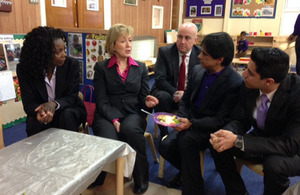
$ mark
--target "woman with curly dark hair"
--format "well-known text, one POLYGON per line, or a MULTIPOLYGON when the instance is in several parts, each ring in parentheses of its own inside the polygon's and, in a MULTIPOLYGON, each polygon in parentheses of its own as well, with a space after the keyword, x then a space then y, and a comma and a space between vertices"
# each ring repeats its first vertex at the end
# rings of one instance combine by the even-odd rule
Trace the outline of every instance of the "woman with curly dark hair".
POLYGON ((86 121, 86 110, 83 103, 78 96, 79 86, 79 65, 78 61, 67 56, 65 49, 67 40, 66 35, 61 29, 57 29, 50 27, 37 27, 27 34, 24 41, 20 58, 20 62, 17 66, 17 73, 21 90, 22 99, 24 110, 27 115, 26 124, 26 129, 28 137, 51 127, 55 127, 74 131, 78 131, 79 124, 86 121))

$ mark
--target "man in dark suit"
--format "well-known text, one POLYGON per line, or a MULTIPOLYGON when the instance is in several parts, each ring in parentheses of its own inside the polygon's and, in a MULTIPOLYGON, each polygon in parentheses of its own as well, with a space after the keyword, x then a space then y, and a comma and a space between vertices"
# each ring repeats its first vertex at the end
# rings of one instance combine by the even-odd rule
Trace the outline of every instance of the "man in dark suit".
POLYGON ((186 195, 195 194, 204 194, 203 178, 201 174, 199 150, 205 149, 209 147, 209 140, 210 134, 216 131, 228 122, 231 110, 234 108, 235 102, 238 97, 240 86, 242 82, 242 78, 233 68, 231 64, 234 54, 234 45, 230 36, 226 33, 220 33, 208 34, 201 43, 202 51, 199 57, 201 64, 194 66, 193 70, 191 71, 187 87, 180 102, 178 115, 181 123, 162 141, 159 147, 159 153, 181 172, 169 183, 169 187, 176 187, 180 186, 182 180, 182 194, 186 195))
MULTIPOLYGON (((197 32, 197 26, 192 23, 185 23, 180 26, 178 31, 177 38, 177 42, 169 46, 161 47, 159 50, 157 60, 155 66, 155 83, 151 90, 151 95, 157 97, 160 103, 154 108, 156 112, 170 112, 178 109, 178 104, 183 94, 188 78, 189 73, 192 69, 194 65, 199 64, 198 56, 201 52, 201 48, 196 45, 198 41, 197 32), (184 76, 182 85, 179 81, 180 73, 184 76), (182 62, 184 62, 184 69, 180 69, 182 62), (183 59, 183 54, 185 56, 183 59)), ((161 138, 168 133, 167 127, 159 126, 161 138)))
POLYGON ((236 156, 263 164, 264 178, 264 195, 278 195, 283 193, 289 186, 289 176, 293 176, 300 175, 300 77, 294 74, 288 74, 289 64, 289 55, 277 48, 255 48, 252 52, 250 61, 247 69, 243 72, 244 82, 241 88, 240 99, 234 112, 233 120, 222 129, 212 134, 210 142, 215 150, 211 150, 214 158, 217 169, 220 173, 226 189, 226 194, 247 194, 244 183, 236 167, 234 160, 234 156, 236 156))
POLYGON ((17 66, 17 71, 21 92, 23 107, 27 115, 26 126, 27 135, 30 136, 51 127, 55 127, 69 130, 78 131, 79 124, 86 121, 87 112, 83 103, 78 96, 79 86, 79 64, 77 60, 66 56, 65 47, 66 39, 66 35, 62 30, 49 27, 37 27, 26 35, 20 58, 20 62, 17 66))

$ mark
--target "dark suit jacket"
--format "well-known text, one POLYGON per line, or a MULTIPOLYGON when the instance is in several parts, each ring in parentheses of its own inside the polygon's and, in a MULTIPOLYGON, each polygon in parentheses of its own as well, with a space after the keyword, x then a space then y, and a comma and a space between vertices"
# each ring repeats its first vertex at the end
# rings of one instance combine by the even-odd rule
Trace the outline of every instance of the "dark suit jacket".
POLYGON ((139 66, 131 66, 125 83, 122 80, 119 74, 118 74, 116 66, 114 66, 108 69, 107 68, 110 59, 104 60, 106 61, 97 62, 94 68, 95 72, 94 78, 95 96, 96 108, 95 117, 95 121, 99 117, 103 117, 110 121, 112 121, 117 118, 122 119, 128 114, 140 114, 144 115, 140 110, 141 108, 146 109, 145 100, 146 96, 149 95, 149 88, 148 81, 149 83, 148 71, 144 63, 136 61, 139 66))
POLYGON ((201 65, 196 65, 192 71, 190 75, 187 87, 181 100, 179 105, 179 109, 178 116, 190 119, 192 121, 192 125, 191 130, 198 130, 202 132, 204 136, 209 136, 210 133, 215 131, 219 129, 225 125, 229 121, 231 112, 235 105, 238 99, 239 91, 242 81, 242 77, 233 69, 231 65, 226 68, 214 82, 209 89, 199 109, 194 106, 196 101, 198 100, 198 96, 202 81, 204 77, 206 70, 201 67, 201 65))
MULTIPOLYGON (((57 67, 56 74, 56 84, 55 99, 60 105, 60 109, 63 109, 67 107, 74 107, 81 111, 82 113, 87 114, 83 103, 78 96, 79 88, 79 65, 78 61, 72 58, 67 57, 63 66, 57 67)), ((39 105, 43 103, 48 102, 48 96, 44 78, 37 79, 30 76, 30 75, 20 62, 17 66, 17 74, 19 81, 21 92, 22 101, 25 113, 29 116, 36 118, 36 112, 34 111, 39 105)))
MULTIPOLYGON (((178 50, 175 42, 173 45, 162 47, 159 50, 157 60, 155 66, 155 73, 154 75, 155 79, 155 83, 151 89, 151 93, 156 89, 165 91, 169 92, 171 96, 173 95, 176 90, 177 92, 177 87, 179 75, 179 57, 178 50)), ((199 61, 198 56, 201 52, 201 48, 195 45, 194 45, 190 56, 189 65, 189 69, 188 74, 192 70, 193 66, 197 64, 200 64, 200 59, 199 61)))
POLYGON ((259 90, 255 89, 249 89, 243 84, 241 90, 240 101, 235 111, 235 119, 223 128, 228 129, 239 134, 245 134, 253 125, 254 130, 250 132, 249 136, 244 136, 244 141, 245 153, 252 154, 277 154, 289 156, 293 156, 300 153, 300 77, 295 75, 289 75, 282 81, 280 86, 274 95, 268 111, 267 117, 265 123, 265 130, 261 130, 257 128, 256 121, 253 117, 253 111, 256 105, 256 100, 259 95, 259 90))

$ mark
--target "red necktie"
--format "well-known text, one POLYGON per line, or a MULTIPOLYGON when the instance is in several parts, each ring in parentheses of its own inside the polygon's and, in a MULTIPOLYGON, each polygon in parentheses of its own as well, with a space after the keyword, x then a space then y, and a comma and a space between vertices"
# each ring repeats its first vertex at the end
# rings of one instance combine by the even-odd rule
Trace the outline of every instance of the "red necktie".
POLYGON ((186 55, 183 55, 182 58, 182 63, 180 67, 180 70, 178 82, 178 88, 176 88, 180 91, 184 91, 185 87, 185 77, 186 69, 185 71, 186 67, 185 62, 186 55))

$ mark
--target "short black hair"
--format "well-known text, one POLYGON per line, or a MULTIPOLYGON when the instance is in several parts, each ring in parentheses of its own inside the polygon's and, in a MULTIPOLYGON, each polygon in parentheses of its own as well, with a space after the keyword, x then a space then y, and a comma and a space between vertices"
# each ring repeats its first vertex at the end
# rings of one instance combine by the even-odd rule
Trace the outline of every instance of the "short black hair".
POLYGON ((35 28, 25 36, 25 38, 21 52, 20 58, 20 62, 23 70, 34 77, 44 77, 45 72, 47 72, 49 67, 53 62, 55 57, 53 50, 55 47, 54 41, 58 39, 62 39, 67 45, 67 39, 66 34, 63 30, 45 26, 40 26, 35 28))
POLYGON ((276 83, 280 83, 286 76, 288 72, 289 68, 289 55, 283 51, 277 48, 259 48, 257 47, 252 50, 251 56, 251 60, 256 63, 256 72, 260 75, 261 79, 269 78, 273 78, 276 83))
POLYGON ((205 48, 206 52, 210 54, 214 59, 218 59, 222 57, 224 57, 224 59, 222 63, 222 66, 226 66, 230 64, 232 61, 234 54, 234 46, 233 41, 229 34, 224 32, 220 32, 216 33, 213 33, 206 35, 201 44, 201 46, 205 48))
POLYGON ((247 34, 246 31, 242 31, 240 34, 242 37, 242 35, 246 35, 247 34))

